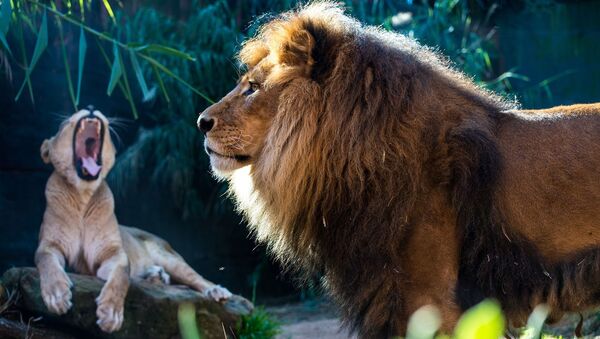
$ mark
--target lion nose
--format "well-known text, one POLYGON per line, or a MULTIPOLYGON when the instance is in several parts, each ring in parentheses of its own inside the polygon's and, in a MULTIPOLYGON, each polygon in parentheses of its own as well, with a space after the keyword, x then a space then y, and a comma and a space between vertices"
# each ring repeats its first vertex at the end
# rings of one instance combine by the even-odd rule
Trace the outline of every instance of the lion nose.
POLYGON ((198 120, 197 124, 200 131, 206 134, 207 133, 214 127, 215 123, 215 119, 213 118, 208 118, 200 116, 198 120))

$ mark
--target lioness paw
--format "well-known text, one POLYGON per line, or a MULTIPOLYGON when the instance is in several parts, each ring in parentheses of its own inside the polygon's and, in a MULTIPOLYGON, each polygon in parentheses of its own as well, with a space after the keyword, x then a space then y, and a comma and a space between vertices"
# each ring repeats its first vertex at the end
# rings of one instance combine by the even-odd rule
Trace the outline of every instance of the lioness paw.
POLYGON ((43 278, 41 280, 41 294, 44 302, 50 312, 61 315, 66 313, 72 306, 71 297, 72 299, 72 293, 70 289, 72 287, 72 283, 68 276, 63 271, 52 276, 43 278))
POLYGON ((162 283, 168 285, 170 284, 170 278, 169 274, 160 266, 155 265, 148 267, 146 271, 143 276, 143 279, 151 283, 162 283))
POLYGON ((215 285, 203 291, 205 296, 214 300, 217 301, 225 300, 231 298, 232 294, 228 289, 219 285, 215 285))
POLYGON ((98 307, 96 313, 98 319, 96 323, 105 332, 110 333, 120 329, 122 325, 123 321, 123 304, 119 305, 112 303, 108 302, 104 302, 97 300, 98 307))

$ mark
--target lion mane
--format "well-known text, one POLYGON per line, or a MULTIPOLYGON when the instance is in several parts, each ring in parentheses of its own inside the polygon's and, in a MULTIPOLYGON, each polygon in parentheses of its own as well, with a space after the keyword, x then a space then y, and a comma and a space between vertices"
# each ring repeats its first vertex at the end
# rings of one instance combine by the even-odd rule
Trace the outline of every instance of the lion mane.
MULTIPOLYGON (((494 200, 503 168, 503 159, 497 135, 502 124, 517 118, 517 104, 480 88, 433 51, 404 36, 365 26, 345 15, 339 6, 331 3, 316 3, 281 15, 263 25, 255 37, 245 43, 240 53, 241 62, 251 68, 266 57, 273 58, 275 64, 264 86, 286 85, 280 94, 278 109, 256 162, 233 173, 230 179, 231 192, 259 241, 266 243, 275 257, 287 267, 308 276, 321 273, 326 288, 337 302, 347 324, 362 337, 387 337, 405 333, 407 319, 419 304, 436 303, 451 309, 453 301, 461 311, 485 297, 498 298, 510 319, 526 316, 537 302, 547 299, 555 310, 570 310, 581 306, 574 303, 599 291, 576 284, 584 280, 598 281, 600 274, 598 252, 590 252, 546 266, 533 245, 517 230, 506 225, 501 209, 494 200), (452 301, 420 299, 419 289, 432 288, 429 284, 436 285, 457 300, 452 301), (457 285, 446 285, 441 272, 438 281, 424 282, 420 288, 418 275, 429 268, 435 272, 451 267, 445 274, 457 285), (427 258, 428 250, 452 242, 457 249, 442 257, 427 258), (577 269, 576 262, 591 256, 592 260, 577 269)), ((458 316, 443 319, 453 325, 458 316)))

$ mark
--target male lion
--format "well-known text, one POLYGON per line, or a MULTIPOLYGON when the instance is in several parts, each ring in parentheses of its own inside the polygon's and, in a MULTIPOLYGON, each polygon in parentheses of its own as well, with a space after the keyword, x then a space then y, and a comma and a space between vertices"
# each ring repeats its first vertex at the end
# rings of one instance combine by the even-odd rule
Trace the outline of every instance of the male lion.
POLYGON ((364 338, 381 338, 404 334, 408 317, 422 305, 433 304, 442 312, 442 331, 450 333, 462 310, 485 297, 498 298, 512 324, 519 326, 537 303, 548 303, 554 320, 566 312, 583 310, 600 304, 600 120, 600 105, 578 105, 542 111, 517 111, 516 106, 480 88, 429 49, 404 36, 365 26, 345 15, 338 5, 318 3, 283 14, 264 25, 242 48, 239 59, 248 68, 236 87, 220 101, 205 110, 198 119, 198 127, 206 134, 205 147, 216 175, 229 181, 231 190, 259 241, 266 242, 279 261, 306 273, 322 273, 326 287, 338 302, 346 322, 364 338))
POLYGON ((50 311, 57 314, 65 314, 71 306, 71 282, 64 270, 65 262, 78 273, 94 275, 106 281, 97 301, 98 324, 103 331, 112 332, 120 328, 123 320, 123 304, 129 285, 129 278, 163 282, 168 284, 171 277, 176 281, 189 286, 216 300, 230 298, 231 292, 206 280, 193 270, 163 239, 138 229, 118 225, 114 212, 114 200, 110 189, 104 180, 114 163, 115 151, 109 132, 109 121, 98 111, 90 108, 78 112, 63 122, 57 135, 42 143, 41 156, 45 163, 51 163, 55 169, 48 181, 45 192, 47 203, 40 232, 39 245, 35 255, 35 262, 40 273, 41 291, 44 302, 50 311))

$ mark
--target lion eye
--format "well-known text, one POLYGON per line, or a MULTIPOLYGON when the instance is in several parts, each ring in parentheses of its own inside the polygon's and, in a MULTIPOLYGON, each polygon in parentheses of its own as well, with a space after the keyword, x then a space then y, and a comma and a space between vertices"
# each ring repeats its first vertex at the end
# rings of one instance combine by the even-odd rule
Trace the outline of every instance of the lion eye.
POLYGON ((248 96, 252 94, 260 89, 260 84, 253 82, 249 82, 250 86, 243 94, 246 96, 248 96))

